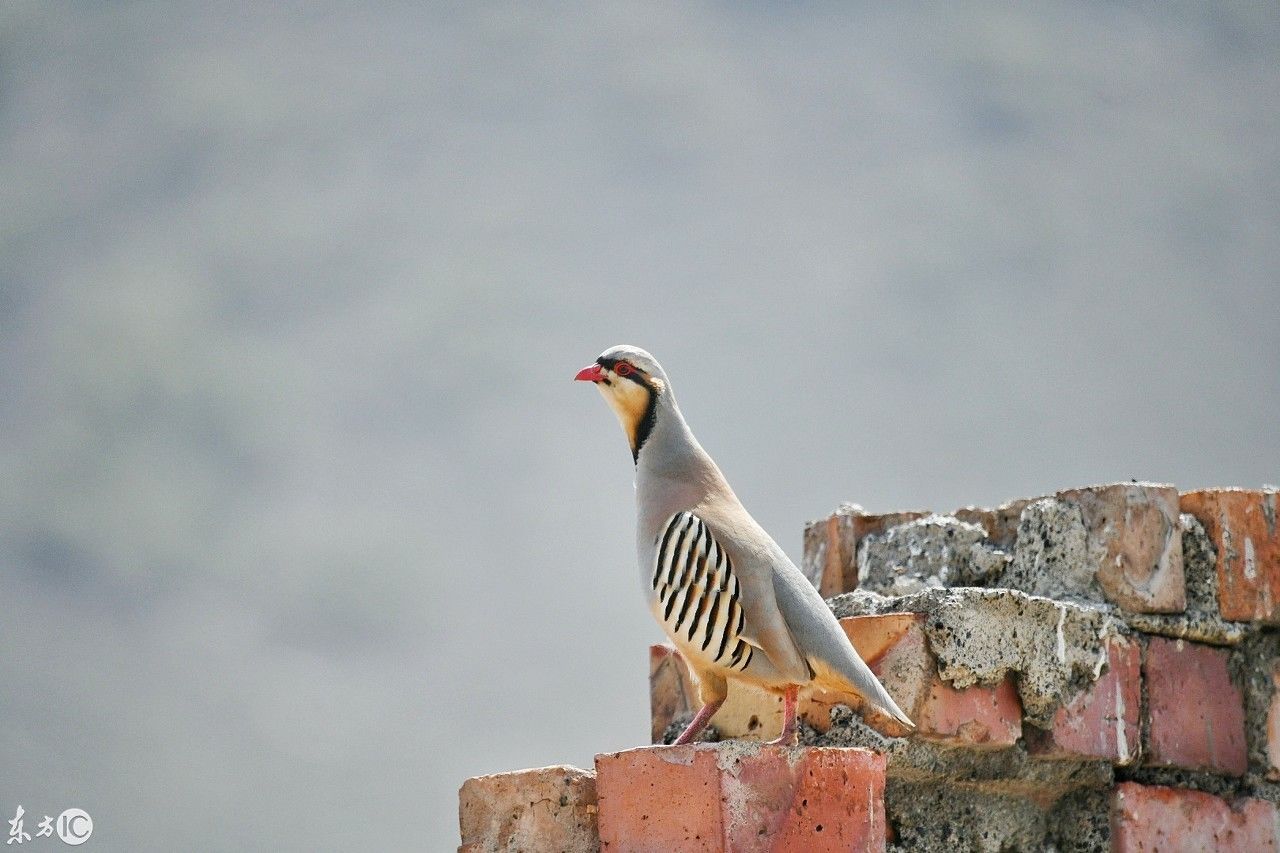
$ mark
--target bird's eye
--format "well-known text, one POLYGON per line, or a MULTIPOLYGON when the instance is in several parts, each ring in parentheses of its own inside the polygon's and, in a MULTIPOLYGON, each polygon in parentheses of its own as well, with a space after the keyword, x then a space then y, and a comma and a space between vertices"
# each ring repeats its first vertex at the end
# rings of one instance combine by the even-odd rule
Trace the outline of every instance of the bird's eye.
POLYGON ((618 362, 614 368, 614 372, 619 376, 625 377, 633 373, 634 369, 633 366, 626 362, 618 362))

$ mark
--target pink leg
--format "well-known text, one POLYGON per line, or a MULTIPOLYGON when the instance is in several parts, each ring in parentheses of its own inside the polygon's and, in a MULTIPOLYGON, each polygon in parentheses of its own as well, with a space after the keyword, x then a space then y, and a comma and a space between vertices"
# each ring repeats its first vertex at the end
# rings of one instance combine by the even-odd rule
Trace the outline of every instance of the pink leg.
POLYGON ((691 742, 700 734, 723 703, 724 699, 704 705, 679 737, 675 740, 674 745, 683 745, 691 742))
POLYGON ((782 733, 776 740, 769 742, 769 745, 790 746, 795 746, 798 742, 797 709, 798 685, 789 685, 784 692, 784 723, 782 733))

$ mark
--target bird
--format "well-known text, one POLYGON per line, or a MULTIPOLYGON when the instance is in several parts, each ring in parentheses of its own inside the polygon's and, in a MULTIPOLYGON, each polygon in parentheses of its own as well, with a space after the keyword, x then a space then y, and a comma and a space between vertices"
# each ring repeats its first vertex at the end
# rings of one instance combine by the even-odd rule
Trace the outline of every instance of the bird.
POLYGON ((639 347, 621 345, 608 348, 574 378, 594 384, 616 415, 628 440, 636 473, 637 554, 641 578, 651 612, 680 652, 696 681, 701 707, 674 744, 687 744, 696 739, 726 699, 730 680, 746 682, 783 698, 783 730, 774 744, 792 746, 798 743, 797 707, 800 690, 820 689, 855 694, 910 729, 914 726, 857 652, 818 591, 740 502, 717 465, 696 439, 677 404, 669 377, 655 358, 639 347))

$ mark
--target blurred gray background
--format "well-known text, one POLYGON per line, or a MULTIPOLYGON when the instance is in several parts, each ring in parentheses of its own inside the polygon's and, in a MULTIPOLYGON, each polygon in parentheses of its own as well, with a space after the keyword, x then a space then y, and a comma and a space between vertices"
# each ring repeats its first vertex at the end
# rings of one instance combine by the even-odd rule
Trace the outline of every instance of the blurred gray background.
POLYGON ((612 343, 641 344, 663 360, 690 423, 760 520, 797 559, 803 523, 850 499, 876 510, 988 503, 1099 481, 1146 478, 1190 487, 1280 480, 1280 11, 1274 3, 794 4, 354 5, 32 2, 0 6, 0 813, 27 808, 27 827, 70 806, 90 812, 96 850, 446 850, 457 843, 456 788, 469 775, 569 761, 644 743, 647 731, 646 645, 660 637, 643 605, 633 559, 631 458, 611 412, 573 373, 612 343))

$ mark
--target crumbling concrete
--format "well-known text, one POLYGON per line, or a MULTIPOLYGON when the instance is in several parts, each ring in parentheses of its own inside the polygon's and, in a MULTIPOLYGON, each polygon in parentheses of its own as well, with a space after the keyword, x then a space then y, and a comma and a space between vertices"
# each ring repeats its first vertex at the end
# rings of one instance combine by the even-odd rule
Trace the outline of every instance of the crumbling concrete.
POLYGON ((1027 721, 1047 729, 1058 706, 1095 681, 1108 663, 1104 646, 1109 636, 1127 631, 1123 623, 1099 607, 1048 599, 1008 589, 956 588, 925 590, 905 597, 888 598, 862 590, 837 597, 829 602, 838 617, 896 612, 925 614, 924 628, 932 653, 937 657, 939 676, 959 689, 976 684, 995 685, 1013 672, 1027 721))
POLYGON ((858 588, 867 589, 887 595, 906 595, 928 588, 955 586, 983 586, 1003 572, 1009 556, 986 542, 986 531, 982 526, 945 516, 929 516, 886 528, 882 533, 865 536, 858 550, 858 588))

